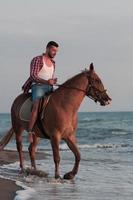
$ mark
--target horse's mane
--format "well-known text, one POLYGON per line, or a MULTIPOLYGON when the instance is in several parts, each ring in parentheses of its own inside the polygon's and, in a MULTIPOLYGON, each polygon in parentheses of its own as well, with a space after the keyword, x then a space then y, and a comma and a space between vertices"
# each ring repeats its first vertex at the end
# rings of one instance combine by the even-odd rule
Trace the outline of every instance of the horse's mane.
POLYGON ((54 91, 59 89, 61 85, 62 86, 69 86, 75 81, 78 79, 79 79, 80 76, 87 74, 89 75, 89 72, 90 74, 93 70, 93 76, 92 74, 93 80, 98 81, 102 82, 101 81, 101 80, 99 76, 95 73, 94 68, 91 64, 90 66, 90 69, 84 68, 86 69, 80 70, 82 71, 77 74, 69 78, 64 82, 61 84, 57 84, 59 87, 56 89, 54 91))
MULTIPOLYGON (((90 70, 86 68, 82 70, 81 71, 81 72, 73 76, 68 79, 63 83, 61 84, 66 86, 67 84, 71 84, 71 82, 78 78, 80 78, 78 77, 85 74, 89 74, 90 72, 90 70)), ((93 71, 94 73, 93 74, 93 78, 96 80, 101 80, 99 76, 95 73, 95 71, 93 71)))
POLYGON ((78 78, 80 75, 81 77, 82 72, 79 73, 71 77, 61 84, 64 85, 71 84, 71 82, 78 78))
POLYGON ((60 86, 66 86, 64 87, 69 86, 73 83, 73 82, 77 80, 79 77, 80 76, 84 73, 80 72, 79 73, 69 78, 64 82, 61 84, 57 84, 58 88, 54 89, 54 92, 58 91, 58 90, 63 87, 60 86))

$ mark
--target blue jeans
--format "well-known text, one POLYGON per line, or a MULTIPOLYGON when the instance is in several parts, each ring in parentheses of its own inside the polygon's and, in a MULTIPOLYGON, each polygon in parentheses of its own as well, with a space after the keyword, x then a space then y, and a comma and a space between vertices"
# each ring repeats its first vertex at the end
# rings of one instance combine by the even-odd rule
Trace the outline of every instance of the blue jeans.
POLYGON ((38 100, 46 95, 46 93, 49 93, 53 91, 53 86, 46 84, 35 84, 31 86, 32 96, 32 101, 38 100))

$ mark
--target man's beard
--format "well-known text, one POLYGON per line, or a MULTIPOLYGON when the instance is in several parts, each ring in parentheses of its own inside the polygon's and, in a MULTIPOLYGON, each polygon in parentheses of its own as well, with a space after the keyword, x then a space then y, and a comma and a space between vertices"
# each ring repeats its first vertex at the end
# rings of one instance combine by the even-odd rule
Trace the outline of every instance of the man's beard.
POLYGON ((48 55, 50 58, 54 58, 55 56, 56 55, 51 55, 49 51, 48 53, 48 55))

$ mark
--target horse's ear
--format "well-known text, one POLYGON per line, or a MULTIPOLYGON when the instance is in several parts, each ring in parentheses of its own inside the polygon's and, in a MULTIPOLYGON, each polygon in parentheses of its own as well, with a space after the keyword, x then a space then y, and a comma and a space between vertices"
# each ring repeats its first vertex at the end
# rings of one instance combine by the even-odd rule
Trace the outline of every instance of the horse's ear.
POLYGON ((91 72, 92 71, 94 70, 94 66, 93 63, 91 63, 89 68, 91 72))

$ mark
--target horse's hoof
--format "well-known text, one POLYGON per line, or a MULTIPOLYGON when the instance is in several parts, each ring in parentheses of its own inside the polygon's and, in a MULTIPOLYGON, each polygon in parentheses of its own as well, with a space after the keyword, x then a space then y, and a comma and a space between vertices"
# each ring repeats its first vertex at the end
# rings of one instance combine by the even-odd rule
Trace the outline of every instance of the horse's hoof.
POLYGON ((55 179, 61 179, 61 176, 59 175, 55 175, 55 179))
POLYGON ((63 178, 69 180, 73 179, 75 176, 72 172, 69 172, 65 174, 63 178))
POLYGON ((36 167, 32 167, 28 169, 31 171, 37 171, 37 168, 36 167))
POLYGON ((19 172, 19 174, 24 174, 26 171, 26 169, 22 168, 21 168, 19 172))

